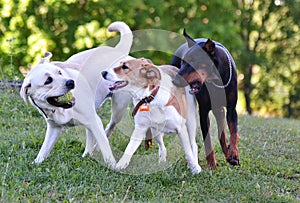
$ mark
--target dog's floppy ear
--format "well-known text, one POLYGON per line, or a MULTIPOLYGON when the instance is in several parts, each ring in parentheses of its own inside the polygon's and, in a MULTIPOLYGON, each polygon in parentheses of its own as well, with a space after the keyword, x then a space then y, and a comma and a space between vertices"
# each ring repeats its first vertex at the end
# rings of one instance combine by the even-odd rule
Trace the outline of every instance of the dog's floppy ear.
POLYGON ((186 29, 184 29, 183 34, 187 42, 189 48, 190 48, 197 43, 196 42, 196 41, 189 36, 186 32, 186 29))
POLYGON ((161 79, 161 75, 159 70, 158 68, 153 65, 155 64, 149 63, 144 63, 146 64, 142 64, 142 68, 143 67, 140 71, 141 75, 147 79, 152 80, 152 79, 156 79, 160 80, 161 79))
POLYGON ((23 99, 27 106, 28 102, 27 98, 28 88, 32 87, 31 86, 30 80, 25 78, 21 87, 20 94, 21 98, 23 99))
POLYGON ((45 51, 44 58, 41 59, 39 63, 41 64, 45 63, 49 63, 52 56, 52 53, 47 51, 46 53, 45 51))
POLYGON ((154 64, 150 59, 144 58, 140 58, 147 63, 152 64, 154 64))
POLYGON ((210 39, 208 39, 205 43, 205 44, 203 48, 208 54, 213 55, 215 54, 215 43, 210 39))

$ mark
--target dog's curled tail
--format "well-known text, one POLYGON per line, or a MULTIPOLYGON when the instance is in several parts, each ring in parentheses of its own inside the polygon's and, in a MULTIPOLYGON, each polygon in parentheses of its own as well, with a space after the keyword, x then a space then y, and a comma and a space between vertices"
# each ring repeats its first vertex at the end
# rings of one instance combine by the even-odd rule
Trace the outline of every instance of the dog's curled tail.
POLYGON ((118 44, 114 47, 116 48, 125 54, 129 54, 133 41, 133 35, 131 30, 127 24, 123 22, 119 21, 118 21, 111 23, 108 28, 109 33, 110 32, 114 32, 115 31, 120 32, 120 40, 118 44))

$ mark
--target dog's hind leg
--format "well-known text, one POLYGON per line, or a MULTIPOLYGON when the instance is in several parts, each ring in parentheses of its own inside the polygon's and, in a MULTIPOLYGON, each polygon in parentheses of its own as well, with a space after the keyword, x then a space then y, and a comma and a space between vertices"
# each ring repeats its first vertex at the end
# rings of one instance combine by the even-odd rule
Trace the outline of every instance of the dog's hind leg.
POLYGON ((82 156, 83 157, 84 157, 88 154, 92 155, 92 154, 94 150, 97 146, 96 142, 93 136, 90 131, 91 130, 86 129, 86 143, 85 150, 82 156))
POLYGON ((116 125, 117 124, 119 123, 126 112, 126 110, 128 106, 132 99, 130 94, 126 92, 116 92, 118 93, 114 93, 112 97, 112 112, 110 121, 108 125, 106 126, 105 131, 107 137, 111 136, 112 133, 116 125))
POLYGON ((219 107, 221 108, 213 109, 213 113, 216 119, 218 128, 218 136, 222 150, 226 158, 227 158, 228 148, 226 137, 225 126, 226 123, 225 118, 225 111, 224 107, 219 107))
POLYGON ((166 162, 167 151, 165 146, 164 143, 163 139, 164 133, 154 130, 151 130, 152 134, 153 134, 154 138, 157 143, 159 147, 159 163, 164 162, 166 162))
POLYGON ((228 148, 227 158, 226 156, 227 162, 228 162, 232 165, 239 165, 239 161, 238 144, 239 139, 237 125, 238 120, 237 113, 235 107, 234 108, 229 106, 228 108, 227 106, 227 123, 229 128, 230 134, 230 144, 228 148))
MULTIPOLYGON (((107 137, 104 130, 103 125, 100 119, 96 114, 95 117, 90 119, 92 122, 87 125, 86 126, 89 131, 89 132, 93 137, 93 138, 96 142, 96 148, 97 146, 100 150, 102 154, 104 160, 110 167, 114 167, 116 162, 114 157, 107 137)), ((91 145, 92 141, 89 141, 88 145, 90 145, 87 147, 91 147, 91 145)))
POLYGON ((201 172, 202 169, 201 168, 199 165, 197 160, 195 160, 192 152, 190 143, 186 126, 184 123, 178 130, 178 134, 182 145, 183 151, 184 149, 186 159, 188 163, 188 167, 191 169, 193 174, 197 174, 201 172))
POLYGON ((54 145, 55 144, 60 133, 62 128, 56 125, 51 121, 47 121, 47 126, 46 135, 41 148, 35 160, 34 159, 34 163, 40 163, 49 156, 50 153, 54 145))

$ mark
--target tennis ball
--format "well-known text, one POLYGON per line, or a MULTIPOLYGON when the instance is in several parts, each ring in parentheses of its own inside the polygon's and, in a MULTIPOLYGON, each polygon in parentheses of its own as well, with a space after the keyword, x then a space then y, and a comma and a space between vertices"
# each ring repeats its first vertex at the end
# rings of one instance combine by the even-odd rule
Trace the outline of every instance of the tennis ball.
POLYGON ((64 103, 68 103, 72 100, 73 96, 71 92, 69 92, 64 95, 59 97, 58 100, 59 102, 64 103))

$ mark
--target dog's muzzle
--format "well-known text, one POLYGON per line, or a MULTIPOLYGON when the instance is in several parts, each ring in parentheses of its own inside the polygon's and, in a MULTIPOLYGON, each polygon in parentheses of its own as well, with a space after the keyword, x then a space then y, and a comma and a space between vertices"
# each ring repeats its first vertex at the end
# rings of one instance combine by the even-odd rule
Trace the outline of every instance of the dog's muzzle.
POLYGON ((73 107, 75 104, 75 99, 70 91, 71 90, 75 88, 75 84, 74 80, 67 80, 65 86, 66 86, 68 90, 65 94, 57 96, 47 98, 47 102, 53 106, 58 107, 60 107, 66 109, 73 107))
POLYGON ((173 79, 172 82, 175 86, 182 87, 184 87, 188 85, 188 83, 186 81, 181 75, 177 74, 173 79))
POLYGON ((66 87, 71 90, 72 89, 76 88, 75 87, 75 83, 74 80, 70 80, 72 79, 66 81, 66 87))

